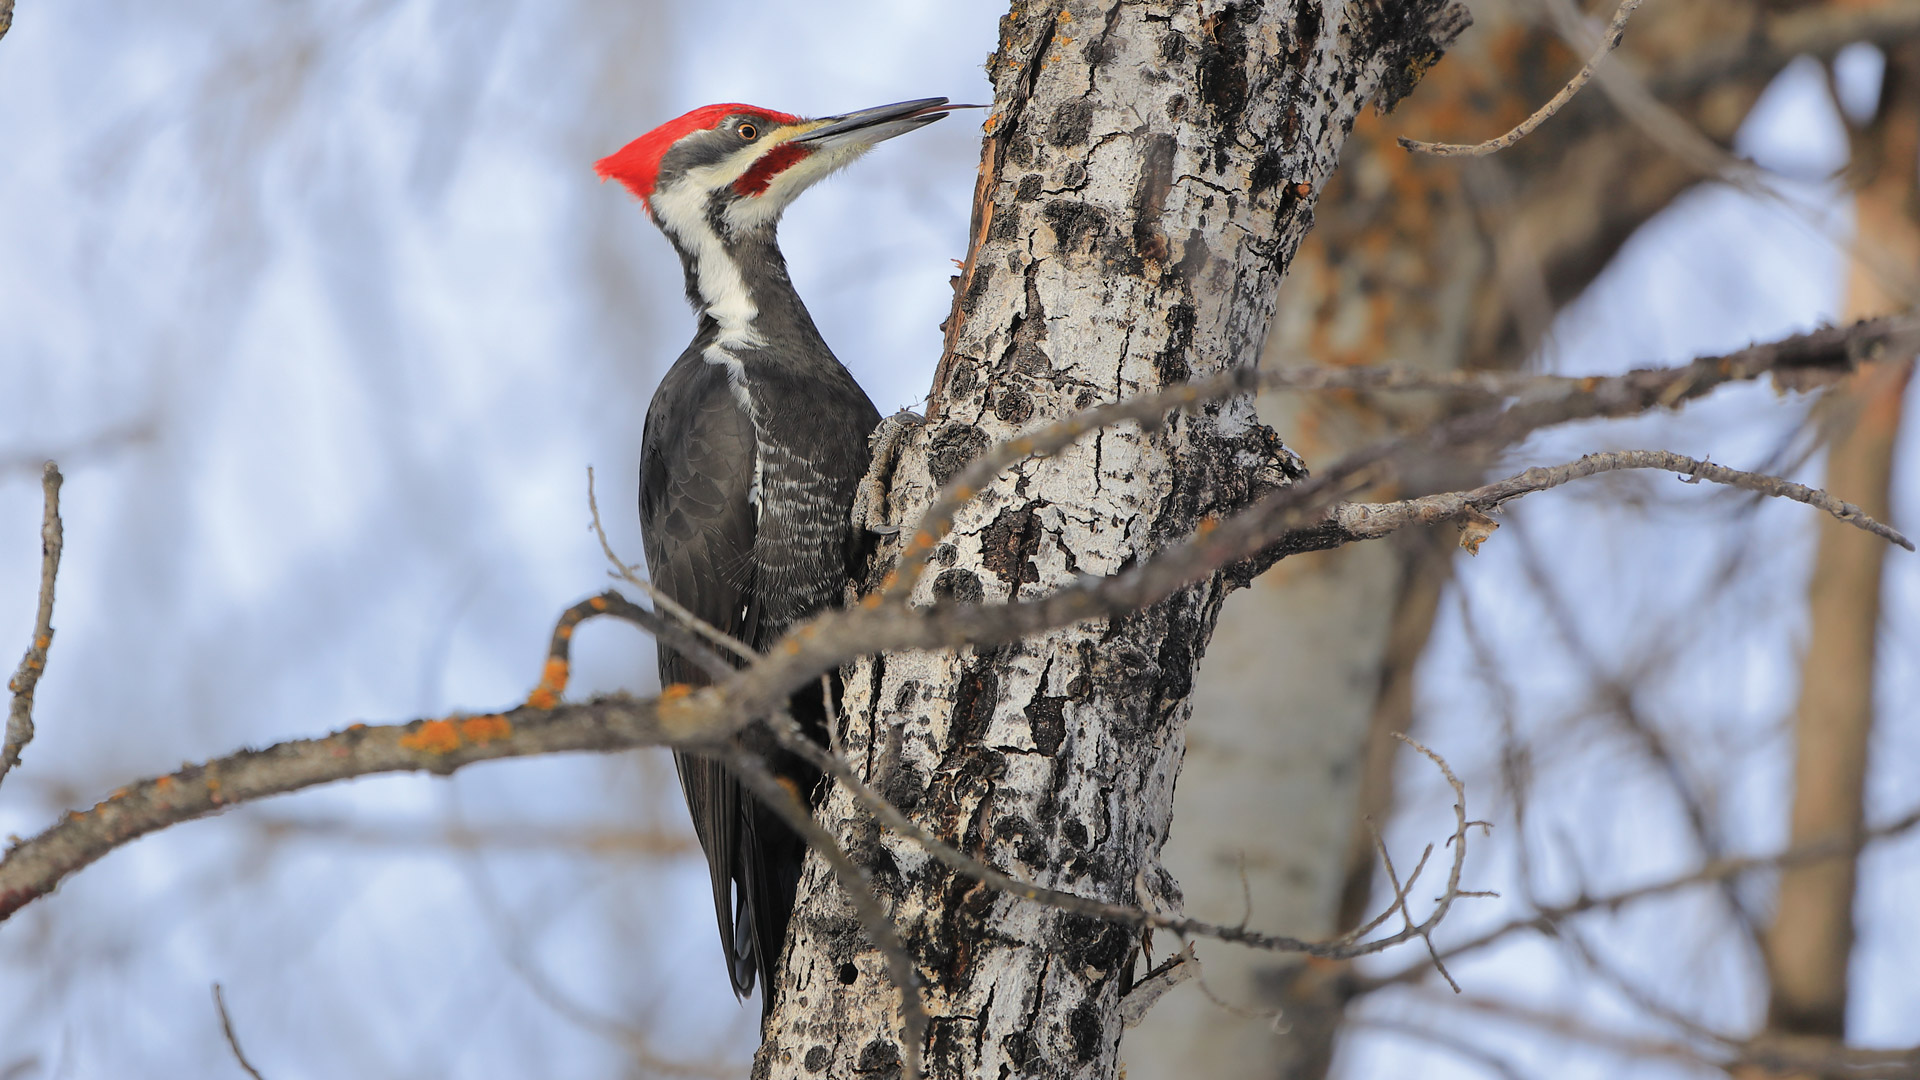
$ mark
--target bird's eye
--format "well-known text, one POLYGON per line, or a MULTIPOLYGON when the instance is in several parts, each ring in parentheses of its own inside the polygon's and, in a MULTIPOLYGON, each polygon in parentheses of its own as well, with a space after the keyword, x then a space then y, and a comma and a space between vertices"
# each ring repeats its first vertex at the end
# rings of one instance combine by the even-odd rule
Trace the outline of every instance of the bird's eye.
POLYGON ((750 123, 742 123, 737 129, 738 134, 743 140, 750 141, 757 138, 758 132, 756 126, 750 123))

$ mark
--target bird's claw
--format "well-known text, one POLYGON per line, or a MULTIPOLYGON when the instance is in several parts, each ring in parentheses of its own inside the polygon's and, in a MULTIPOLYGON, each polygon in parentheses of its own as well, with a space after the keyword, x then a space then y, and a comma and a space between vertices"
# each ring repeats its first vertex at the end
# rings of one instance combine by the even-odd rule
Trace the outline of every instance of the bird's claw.
POLYGON ((887 523, 887 495, 893 473, 909 434, 925 425, 925 418, 904 408, 883 420, 869 436, 871 458, 868 471, 859 483, 851 511, 851 520, 855 530, 884 535, 894 535, 901 531, 901 525, 887 523))

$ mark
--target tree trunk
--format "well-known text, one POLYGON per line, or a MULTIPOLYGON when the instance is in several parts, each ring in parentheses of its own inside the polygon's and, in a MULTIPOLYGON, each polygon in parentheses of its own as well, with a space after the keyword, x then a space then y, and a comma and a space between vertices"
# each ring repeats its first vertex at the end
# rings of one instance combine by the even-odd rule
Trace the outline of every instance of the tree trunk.
MULTIPOLYGON (((1316 202, 1316 222, 1281 289, 1266 363, 1409 364, 1436 370, 1511 369, 1526 361, 1559 308, 1590 284, 1627 237, 1700 179, 1590 90, 1517 146, 1490 159, 1442 159, 1406 153, 1396 136, 1471 142, 1503 132, 1547 100, 1581 63, 1529 5, 1489 4, 1392 117, 1363 113, 1342 152, 1341 166, 1316 202)), ((1410 730, 1414 716, 1413 676, 1451 573, 1455 534, 1443 528, 1286 561, 1226 604, 1199 682, 1189 753, 1208 783, 1181 785, 1166 864, 1182 884, 1191 913, 1232 923, 1249 901, 1260 923, 1312 938, 1356 927, 1379 909, 1373 890, 1377 860, 1364 817, 1385 826, 1393 809, 1393 733, 1410 730), (1272 820, 1300 821, 1299 806, 1313 809, 1300 826, 1274 830, 1272 820)), ((1326 1074, 1345 1002, 1344 964, 1319 964, 1200 943, 1210 989, 1240 1009, 1224 1010, 1191 985, 1175 991, 1125 1038, 1122 1058, 1141 1076, 1203 1075, 1213 1080, 1309 1080, 1326 1074)), ((1815 43, 1768 50, 1778 13, 1735 0, 1643 8, 1622 51, 1666 101, 1712 139, 1727 145, 1754 100, 1785 63, 1815 43), (1749 43, 1741 61, 1709 79, 1698 75, 1730 39, 1749 43)), ((1376 438, 1437 423, 1441 403, 1414 395, 1299 395, 1262 398, 1258 410, 1310 464, 1331 460, 1376 438)), ((1374 494, 1384 499, 1471 486, 1481 478, 1471 466, 1437 462, 1435 470, 1374 494)))
MULTIPOLYGON (((1794 789, 1790 833, 1793 847, 1859 836, 1863 827, 1867 763, 1872 730, 1884 545, 1864 544, 1823 522, 1809 593, 1810 628, 1796 715, 1794 789)), ((1853 857, 1794 866, 1781 872, 1776 915, 1764 938, 1770 982, 1768 1033, 1775 1038, 1832 1047, 1844 1043, 1857 866, 1853 857)), ((1910 46, 1889 55, 1877 117, 1856 142, 1855 169, 1864 179, 1856 199, 1856 228, 1906 271, 1920 270, 1920 191, 1914 164, 1920 157, 1920 49, 1910 46)), ((1894 452, 1911 365, 1881 364, 1856 376, 1822 400, 1829 440, 1826 487, 1888 521, 1894 452)), ((1848 318, 1876 315, 1906 307, 1871 268, 1856 264, 1850 277, 1846 310, 1848 318)))
MULTIPOLYGON (((1431 0, 1388 5, 1051 3, 1019 6, 1003 21, 972 241, 927 424, 909 443, 893 479, 892 519, 912 524, 935 486, 982 446, 1075 410, 1253 361, 1268 329, 1277 284, 1311 219, 1311 206, 1360 107, 1399 99, 1465 17, 1431 0)), ((892 654, 856 665, 849 680, 842 744, 859 769, 920 822, 994 865, 1087 895, 1152 906, 1178 906, 1178 891, 1157 861, 1170 819, 1195 671, 1230 583, 1216 577, 1128 618, 1095 622, 990 652, 892 654)), ((927 1054, 932 1076, 1110 1077, 1116 1073, 1121 1000, 1141 942, 1131 932, 1006 897, 951 875, 900 838, 877 833, 843 793, 831 793, 819 813, 873 876, 919 967, 933 1020, 927 1054)), ((1239 399, 1150 429, 1129 425, 1092 436, 1054 459, 1020 465, 978 496, 937 551, 936 567, 915 595, 992 603, 1058 588, 1083 573, 1111 574, 1287 474, 1290 458, 1239 399)), ((810 860, 756 1076, 888 1076, 902 1060, 897 992, 824 863, 810 860)))

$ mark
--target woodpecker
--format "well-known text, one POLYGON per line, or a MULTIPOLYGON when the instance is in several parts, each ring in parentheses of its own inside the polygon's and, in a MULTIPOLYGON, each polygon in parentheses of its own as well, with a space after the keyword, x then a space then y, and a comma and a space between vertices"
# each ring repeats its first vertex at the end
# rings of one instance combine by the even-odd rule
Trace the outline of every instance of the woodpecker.
MULTIPOLYGON (((651 400, 644 429, 639 501, 645 553, 654 585, 704 619, 762 652, 794 623, 840 602, 866 548, 850 523, 851 504, 869 463, 868 437, 880 420, 873 404, 825 343, 793 286, 775 235, 781 213, 801 192, 882 141, 942 118, 948 99, 929 97, 815 120, 742 104, 707 105, 658 127, 595 164, 601 178, 618 180, 637 196, 680 256, 698 328, 692 343, 667 372, 651 400)), ((760 982, 765 1017, 806 850, 803 841, 715 760, 676 751, 676 766, 695 829, 709 866, 716 918, 733 988, 742 999, 760 982)), ((795 755, 772 751, 768 761, 775 775, 806 796, 818 786, 819 774, 795 755)), ((706 683, 702 671, 662 644, 657 654, 661 685, 706 683)), ((821 689, 795 696, 793 715, 815 738, 823 738, 826 711, 821 689)))

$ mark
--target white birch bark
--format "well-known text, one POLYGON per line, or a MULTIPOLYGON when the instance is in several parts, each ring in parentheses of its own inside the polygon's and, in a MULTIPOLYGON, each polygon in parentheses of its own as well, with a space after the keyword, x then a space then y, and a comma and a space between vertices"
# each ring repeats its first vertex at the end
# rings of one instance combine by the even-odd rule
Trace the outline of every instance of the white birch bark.
MULTIPOLYGON (((1464 18, 1441 3, 1264 4, 1120 3, 1106 1, 1016 5, 989 66, 997 89, 970 252, 929 421, 905 450, 891 489, 892 520, 912 525, 933 488, 982 446, 1050 418, 1254 360, 1267 331, 1279 279, 1311 219, 1311 205, 1359 108, 1404 92, 1464 18)), ((856 665, 850 676, 842 743, 860 770, 923 825, 997 866, 1086 896, 1177 907, 1179 892, 1161 865, 1197 666, 1231 582, 1216 577, 1128 618, 1091 623, 990 652, 893 654, 856 665)), ((937 1077, 1110 1077, 1116 1073, 1122 997, 1141 941, 1129 931, 1002 896, 951 874, 902 839, 876 831, 843 792, 833 792, 818 813, 871 873, 920 970, 931 1016, 928 1070, 937 1077)), ((1055 459, 1014 468, 967 507, 915 598, 991 602, 1043 594, 1084 574, 1112 574, 1287 476, 1292 459, 1240 399, 1150 430, 1130 425, 1092 436, 1055 459)), ((757 1077, 892 1076, 901 1061, 898 996, 829 869, 810 859, 757 1077)))

